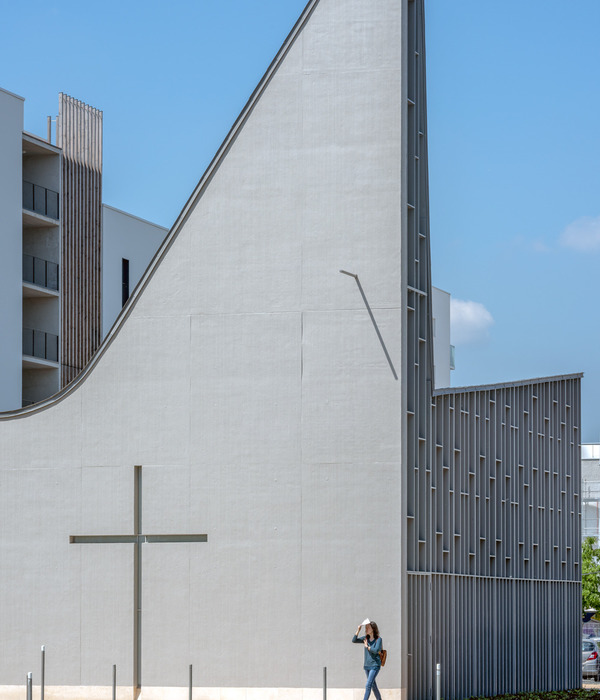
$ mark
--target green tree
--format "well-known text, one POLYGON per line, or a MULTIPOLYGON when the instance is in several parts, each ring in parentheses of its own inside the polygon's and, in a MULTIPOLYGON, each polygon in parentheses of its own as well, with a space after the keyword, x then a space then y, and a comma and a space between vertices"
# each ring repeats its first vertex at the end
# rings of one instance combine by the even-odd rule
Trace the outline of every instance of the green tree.
POLYGON ((596 547, 597 543, 597 539, 591 536, 584 538, 582 545, 582 606, 583 610, 593 608, 600 611, 600 573, 591 573, 600 571, 600 549, 596 547))

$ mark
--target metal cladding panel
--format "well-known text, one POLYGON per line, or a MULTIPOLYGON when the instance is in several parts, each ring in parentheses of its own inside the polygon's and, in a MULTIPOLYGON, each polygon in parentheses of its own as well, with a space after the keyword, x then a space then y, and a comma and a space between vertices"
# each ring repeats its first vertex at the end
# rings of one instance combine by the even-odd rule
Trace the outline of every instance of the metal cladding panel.
POLYGON ((405 237, 406 323, 405 369, 406 373, 406 432, 407 454, 406 496, 407 520, 407 564, 409 571, 414 565, 427 568, 429 564, 427 552, 420 552, 421 543, 426 536, 427 503, 421 504, 420 516, 416 519, 414 495, 429 482, 430 464, 429 445, 431 441, 431 394, 433 383, 433 363, 428 189, 424 45, 424 9, 422 0, 415 0, 407 4, 406 88, 407 92, 406 163, 407 220, 405 237))
POLYGON ((433 400, 433 455, 429 471, 416 465, 410 501, 415 507, 409 518, 413 534, 409 580, 409 620, 410 697, 430 697, 436 663, 442 663, 442 696, 448 698, 579 687, 580 581, 579 457, 580 383, 578 376, 504 386, 436 393, 433 400))
POLYGON ((411 632, 409 697, 426 698, 434 696, 435 664, 441 663, 441 696, 445 698, 462 698, 476 696, 493 696, 508 693, 523 693, 533 690, 547 691, 559 688, 577 688, 580 684, 580 592, 578 582, 534 581, 480 577, 420 574, 409 576, 409 589, 412 602, 409 612, 411 632), (433 644, 428 644, 429 634, 433 644))

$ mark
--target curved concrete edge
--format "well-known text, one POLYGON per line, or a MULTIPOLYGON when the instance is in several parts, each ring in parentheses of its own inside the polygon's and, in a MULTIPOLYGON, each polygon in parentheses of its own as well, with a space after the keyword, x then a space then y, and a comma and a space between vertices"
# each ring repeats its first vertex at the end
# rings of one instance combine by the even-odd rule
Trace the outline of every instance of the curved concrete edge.
POLYGON ((38 413, 54 406, 75 391, 87 378, 108 348, 131 313, 137 302, 198 202, 249 118, 254 108, 316 7, 320 0, 309 0, 302 13, 244 107, 170 230, 163 243, 154 256, 144 274, 136 286, 115 322, 88 364, 74 380, 61 391, 45 400, 28 407, 20 408, 0 413, 0 421, 22 418, 38 413))

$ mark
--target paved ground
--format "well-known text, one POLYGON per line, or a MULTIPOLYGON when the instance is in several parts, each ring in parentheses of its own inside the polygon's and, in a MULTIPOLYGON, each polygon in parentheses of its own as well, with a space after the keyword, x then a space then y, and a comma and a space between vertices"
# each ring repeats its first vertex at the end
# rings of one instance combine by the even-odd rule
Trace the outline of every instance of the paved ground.
POLYGON ((591 679, 587 678, 583 680, 582 685, 583 688, 600 690, 600 682, 596 682, 591 679))

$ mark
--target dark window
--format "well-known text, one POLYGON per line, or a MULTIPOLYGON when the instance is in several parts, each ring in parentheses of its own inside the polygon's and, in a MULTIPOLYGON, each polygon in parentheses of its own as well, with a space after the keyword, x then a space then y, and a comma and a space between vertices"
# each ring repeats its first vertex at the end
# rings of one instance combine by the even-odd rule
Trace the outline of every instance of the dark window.
POLYGON ((42 331, 37 330, 33 330, 33 356, 44 359, 46 359, 46 334, 42 331))
POLYGON ((53 219, 59 220, 59 195, 58 193, 38 185, 24 181, 23 184, 23 208, 53 219))
POLYGON ((58 274, 59 267, 57 263, 47 262, 47 287, 54 290, 58 290, 59 287, 58 274))
POLYGON ((58 193, 47 189, 46 194, 46 215, 51 218, 58 220, 59 218, 59 206, 58 193))
POLYGON ((23 182, 23 208, 28 210, 33 211, 34 207, 34 187, 32 183, 27 182, 23 182))
POLYGON ((34 284, 39 286, 46 287, 46 261, 36 257, 34 257, 34 284))
POLYGON ((23 355, 31 356, 56 362, 58 362, 58 351, 59 347, 57 335, 34 329, 23 328, 23 355))
POLYGON ((46 359, 51 361, 58 362, 58 336, 47 333, 46 336, 46 359))
POLYGON ((23 279, 25 282, 34 283, 34 257, 30 255, 24 254, 23 257, 23 279))
POLYGON ((23 281, 54 290, 58 290, 59 286, 58 273, 59 275, 59 264, 48 261, 27 254, 23 254, 23 281))
POLYGON ((23 328, 23 355, 33 356, 33 347, 34 343, 33 340, 34 334, 32 329, 23 328))
POLYGON ((33 211, 42 215, 46 215, 47 211, 46 206, 46 188, 34 184, 34 188, 33 211))
POLYGON ((122 305, 124 306, 128 299, 130 294, 129 289, 129 260, 124 258, 122 260, 122 305))

